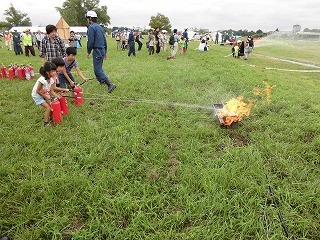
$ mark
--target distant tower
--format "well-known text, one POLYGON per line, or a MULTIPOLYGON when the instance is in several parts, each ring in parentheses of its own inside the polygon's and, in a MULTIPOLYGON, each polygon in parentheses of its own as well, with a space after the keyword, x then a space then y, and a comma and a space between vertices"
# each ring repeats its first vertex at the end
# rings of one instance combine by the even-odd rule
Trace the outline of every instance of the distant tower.
POLYGON ((293 25, 293 28, 292 33, 294 34, 301 31, 301 26, 299 25, 293 25))

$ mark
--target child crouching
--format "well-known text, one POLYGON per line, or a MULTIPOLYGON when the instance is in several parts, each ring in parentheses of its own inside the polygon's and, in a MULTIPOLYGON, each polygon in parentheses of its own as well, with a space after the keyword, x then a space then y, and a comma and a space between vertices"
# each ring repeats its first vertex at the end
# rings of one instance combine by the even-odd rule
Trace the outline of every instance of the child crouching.
MULTIPOLYGON (((40 72, 41 76, 36 82, 33 88, 32 93, 32 97, 36 104, 36 105, 40 105, 44 107, 45 108, 44 121, 44 126, 50 126, 49 120, 50 120, 52 114, 51 101, 51 96, 57 97, 60 100, 61 96, 55 93, 53 88, 51 87, 54 83, 53 77, 55 77, 57 73, 56 70, 57 69, 56 65, 50 62, 46 62, 40 69, 39 74, 40 72)), ((66 89, 62 89, 67 92, 70 90, 66 89)))

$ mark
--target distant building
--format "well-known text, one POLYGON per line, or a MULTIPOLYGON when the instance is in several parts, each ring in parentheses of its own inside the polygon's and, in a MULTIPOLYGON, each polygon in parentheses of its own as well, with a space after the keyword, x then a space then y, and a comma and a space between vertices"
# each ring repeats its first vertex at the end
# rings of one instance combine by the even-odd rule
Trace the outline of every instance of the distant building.
POLYGON ((292 35, 292 39, 295 40, 307 40, 320 41, 320 32, 307 32, 301 31, 301 26, 299 25, 293 25, 292 35))
POLYGON ((301 26, 299 25, 293 25, 293 28, 292 33, 294 34, 301 31, 301 26))

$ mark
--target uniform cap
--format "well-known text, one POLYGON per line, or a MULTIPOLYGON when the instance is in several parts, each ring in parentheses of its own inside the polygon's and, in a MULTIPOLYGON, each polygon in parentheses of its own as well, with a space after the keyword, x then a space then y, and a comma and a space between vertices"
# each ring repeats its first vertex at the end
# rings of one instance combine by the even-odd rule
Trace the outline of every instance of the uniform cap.
POLYGON ((86 14, 86 18, 93 17, 93 18, 97 18, 97 13, 96 12, 91 10, 92 11, 88 11, 86 14))

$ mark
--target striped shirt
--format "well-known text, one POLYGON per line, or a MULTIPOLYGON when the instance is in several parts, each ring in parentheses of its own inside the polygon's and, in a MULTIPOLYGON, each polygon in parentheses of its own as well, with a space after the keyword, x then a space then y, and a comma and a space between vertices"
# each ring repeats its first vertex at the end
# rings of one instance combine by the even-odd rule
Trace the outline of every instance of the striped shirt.
POLYGON ((65 57, 66 53, 65 46, 64 42, 60 39, 57 35, 52 43, 50 39, 43 39, 40 44, 39 53, 40 57, 42 58, 46 58, 47 61, 51 61, 53 59, 58 57, 62 58, 65 57))

